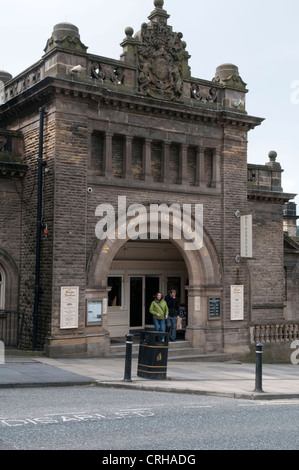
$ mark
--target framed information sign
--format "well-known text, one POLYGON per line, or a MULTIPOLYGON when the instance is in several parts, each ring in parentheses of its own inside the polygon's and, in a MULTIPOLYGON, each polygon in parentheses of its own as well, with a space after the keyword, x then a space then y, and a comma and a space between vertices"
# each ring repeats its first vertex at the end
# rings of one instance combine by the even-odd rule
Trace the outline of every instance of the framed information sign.
POLYGON ((221 304, 221 299, 218 297, 209 297, 209 302, 208 306, 209 310, 209 318, 220 318, 221 310, 220 306, 221 304))
POLYGON ((79 294, 79 287, 75 286, 70 287, 61 287, 61 298, 60 321, 60 328, 65 329, 78 328, 78 316, 79 294))
POLYGON ((101 325, 102 323, 102 299, 98 300, 87 300, 87 325, 101 325))
POLYGON ((231 320, 244 320, 244 286, 242 285, 231 285, 231 320))

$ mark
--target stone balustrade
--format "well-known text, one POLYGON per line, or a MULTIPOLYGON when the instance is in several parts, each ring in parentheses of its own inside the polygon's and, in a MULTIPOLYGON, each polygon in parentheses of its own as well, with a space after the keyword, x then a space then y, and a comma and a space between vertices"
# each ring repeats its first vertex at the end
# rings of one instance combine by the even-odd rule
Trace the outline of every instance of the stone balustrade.
POLYGON ((251 343, 276 343, 291 342, 299 339, 299 321, 295 321, 291 322, 280 322, 260 324, 252 324, 250 327, 251 343))

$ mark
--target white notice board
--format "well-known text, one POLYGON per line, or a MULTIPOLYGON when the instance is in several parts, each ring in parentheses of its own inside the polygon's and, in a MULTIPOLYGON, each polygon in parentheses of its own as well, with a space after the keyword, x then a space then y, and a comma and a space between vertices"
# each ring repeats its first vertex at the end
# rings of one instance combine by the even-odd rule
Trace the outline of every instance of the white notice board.
POLYGON ((60 328, 63 329, 78 328, 78 317, 79 295, 79 286, 72 286, 70 287, 61 287, 61 298, 60 321, 60 328))
POLYGON ((231 319, 232 321, 237 320, 244 320, 244 286, 242 285, 231 285, 231 319))

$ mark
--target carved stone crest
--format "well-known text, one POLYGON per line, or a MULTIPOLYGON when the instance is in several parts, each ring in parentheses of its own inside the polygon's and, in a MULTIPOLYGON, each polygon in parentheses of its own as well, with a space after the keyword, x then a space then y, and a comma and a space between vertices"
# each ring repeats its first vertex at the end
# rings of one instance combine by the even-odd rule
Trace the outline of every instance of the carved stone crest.
POLYGON ((195 83, 191 85, 191 98, 192 98, 196 99, 205 103, 208 102, 215 102, 217 98, 218 94, 218 92, 217 88, 213 87, 202 86, 198 84, 195 83))
POLYGON ((145 93, 154 98, 170 100, 180 100, 183 90, 183 79, 182 66, 185 54, 185 44, 182 40, 182 34, 173 32, 171 27, 167 26, 164 21, 148 24, 143 24, 140 34, 140 44, 137 49, 138 55, 138 81, 139 91, 145 93))
POLYGON ((97 62, 93 62, 91 65, 91 74, 92 78, 100 79, 103 81, 110 81, 113 83, 121 83, 124 77, 124 69, 120 67, 116 67, 108 65, 96 63, 97 62))

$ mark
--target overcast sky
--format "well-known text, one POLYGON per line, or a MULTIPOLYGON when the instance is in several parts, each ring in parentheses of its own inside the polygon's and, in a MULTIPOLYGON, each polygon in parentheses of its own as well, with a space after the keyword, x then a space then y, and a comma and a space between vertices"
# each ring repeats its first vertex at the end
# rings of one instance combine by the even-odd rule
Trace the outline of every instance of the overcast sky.
MULTIPOLYGON (((279 154, 277 159, 284 170, 282 184, 284 192, 299 193, 299 0, 214 0, 210 2, 203 0, 165 0, 164 7, 170 15, 168 22, 176 32, 182 32, 191 58, 189 63, 193 77, 211 80, 215 75, 216 67, 224 63, 233 63, 239 67, 239 72, 249 91, 247 95, 247 110, 250 115, 266 118, 262 125, 249 133, 248 162, 262 164, 268 163, 268 152, 273 149, 279 154)), ((120 45, 125 36, 124 29, 130 25, 136 33, 154 8, 153 0, 86 0, 82 1, 72 0, 11 0, 7 3, 2 0, 0 38, 0 68, 15 76, 40 59, 45 54, 43 50, 55 24, 66 22, 76 25, 79 29, 81 40, 88 48, 89 53, 118 59, 122 51, 120 45)), ((299 195, 295 201, 299 206, 299 195)))

